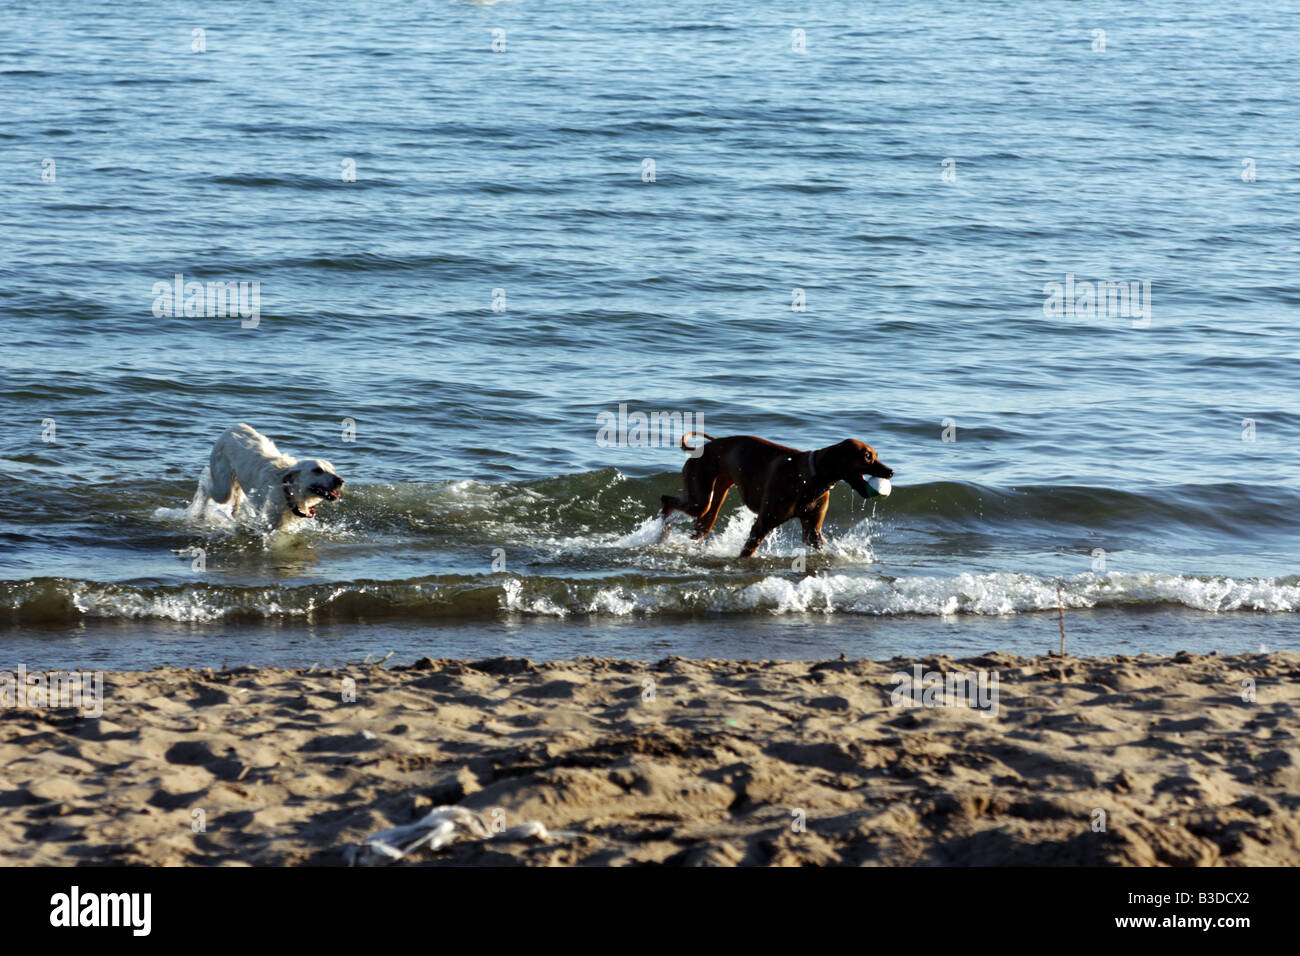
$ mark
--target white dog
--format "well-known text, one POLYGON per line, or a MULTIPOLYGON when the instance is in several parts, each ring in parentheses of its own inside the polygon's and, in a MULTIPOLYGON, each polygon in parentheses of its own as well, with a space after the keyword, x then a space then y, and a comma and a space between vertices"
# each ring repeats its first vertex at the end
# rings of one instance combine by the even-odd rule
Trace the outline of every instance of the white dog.
POLYGON ((343 482, 329 462, 318 458, 300 460, 279 452, 273 442, 248 425, 241 423, 223 434, 214 447, 210 457, 210 479, 205 496, 220 504, 233 500, 231 514, 236 517, 242 497, 247 499, 263 518, 277 528, 282 528, 299 518, 314 517, 318 503, 340 499, 343 482))

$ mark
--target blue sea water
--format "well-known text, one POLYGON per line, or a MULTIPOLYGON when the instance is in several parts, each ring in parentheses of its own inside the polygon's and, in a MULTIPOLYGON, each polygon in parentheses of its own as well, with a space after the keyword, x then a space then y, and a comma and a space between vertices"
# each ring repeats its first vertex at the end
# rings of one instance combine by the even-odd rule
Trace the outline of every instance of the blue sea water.
POLYGON ((1300 648, 1299 310, 1300 74, 1294 10, 1268 2, 712 3, 107 3, 10 0, 0 34, 0 649, 30 667, 326 662, 375 656, 809 657, 1042 650, 1057 645, 1060 602, 1074 653, 1300 648), (703 547, 677 529, 658 543, 657 499, 679 488, 677 434, 653 446, 600 441, 599 420, 620 410, 683 415, 712 435, 755 434, 804 450, 858 437, 896 471, 894 494, 867 503, 836 489, 823 553, 804 556, 795 525, 771 536, 753 560, 736 559, 752 517, 733 499, 703 547), (297 532, 263 537, 188 508, 216 437, 245 420, 295 455, 328 457, 348 480, 345 497, 297 532), (184 281, 255 283, 256 315, 188 315, 162 294, 180 274, 184 281), (1130 305, 1092 299, 1081 289, 1122 282, 1130 305))

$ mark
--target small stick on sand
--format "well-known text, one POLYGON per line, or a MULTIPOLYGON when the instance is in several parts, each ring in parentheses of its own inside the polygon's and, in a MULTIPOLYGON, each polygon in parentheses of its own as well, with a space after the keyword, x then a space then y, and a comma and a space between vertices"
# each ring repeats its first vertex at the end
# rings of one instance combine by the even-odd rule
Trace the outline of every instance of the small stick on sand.
POLYGON ((1065 646, 1065 636, 1062 589, 1059 582, 1057 587, 1058 597, 1058 622, 1060 630, 1061 643, 1060 644, 1060 679, 1063 683, 1065 674, 1064 668, 1065 646))
POLYGON ((1063 610, 1062 586, 1058 583, 1057 589, 1058 595, 1058 620, 1059 624, 1061 641, 1060 646, 1060 657, 1065 657, 1065 634, 1063 610))

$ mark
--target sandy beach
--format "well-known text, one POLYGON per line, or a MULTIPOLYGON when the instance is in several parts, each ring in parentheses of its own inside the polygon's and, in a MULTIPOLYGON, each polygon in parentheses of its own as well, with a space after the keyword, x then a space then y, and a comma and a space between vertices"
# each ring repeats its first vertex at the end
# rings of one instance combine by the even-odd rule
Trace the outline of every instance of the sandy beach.
POLYGON ((86 716, 76 709, 10 705, 0 712, 0 856, 10 865, 414 865, 1264 865, 1300 865, 1300 748, 1297 744, 1300 653, 1056 660, 995 654, 969 659, 796 662, 668 659, 652 663, 599 659, 540 664, 518 659, 422 660, 406 668, 359 665, 337 670, 161 670, 104 674, 102 716, 86 716), (474 810, 487 829, 390 861, 357 849, 374 832, 413 823, 441 805, 474 810), (997 674, 984 708, 925 693, 920 674, 997 674), (530 836, 497 831, 536 821, 530 836))

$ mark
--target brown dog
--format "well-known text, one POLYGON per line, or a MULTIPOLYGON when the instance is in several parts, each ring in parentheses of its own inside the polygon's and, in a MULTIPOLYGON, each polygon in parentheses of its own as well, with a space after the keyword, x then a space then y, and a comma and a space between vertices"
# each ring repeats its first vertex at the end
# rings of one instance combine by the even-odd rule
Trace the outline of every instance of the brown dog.
POLYGON ((873 447, 851 438, 819 450, 801 451, 751 436, 735 436, 718 439, 701 432, 691 432, 682 437, 681 448, 694 456, 683 467, 685 497, 662 496, 663 535, 667 534, 670 513, 678 509, 695 518, 692 538, 699 540, 710 532, 732 485, 739 485, 744 503, 757 516, 740 557, 750 557, 767 534, 791 518, 800 518, 804 543, 814 548, 822 547, 821 527, 828 507, 830 487, 842 479, 866 499, 874 496, 863 475, 891 478, 894 471, 880 463, 873 447), (702 446, 690 448, 686 441, 697 434, 710 440, 702 446))

